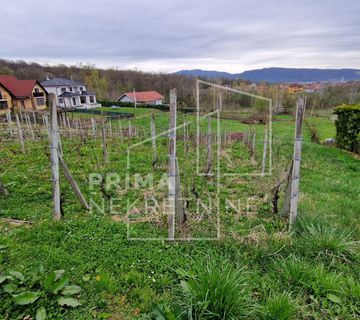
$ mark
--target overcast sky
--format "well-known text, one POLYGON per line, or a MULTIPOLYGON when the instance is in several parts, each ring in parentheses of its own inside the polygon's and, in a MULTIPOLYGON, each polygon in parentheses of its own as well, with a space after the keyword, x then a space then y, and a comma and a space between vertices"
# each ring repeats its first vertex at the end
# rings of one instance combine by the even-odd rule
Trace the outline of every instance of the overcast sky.
POLYGON ((280 67, 360 68, 360 0, 216 0, 95 0, 1 0, 0 11, 0 58, 17 59, 53 64, 58 63, 73 64, 81 62, 95 64, 100 67, 117 67, 121 69, 137 69, 147 71, 173 72, 182 69, 202 68, 200 69, 234 72, 273 66, 280 67))

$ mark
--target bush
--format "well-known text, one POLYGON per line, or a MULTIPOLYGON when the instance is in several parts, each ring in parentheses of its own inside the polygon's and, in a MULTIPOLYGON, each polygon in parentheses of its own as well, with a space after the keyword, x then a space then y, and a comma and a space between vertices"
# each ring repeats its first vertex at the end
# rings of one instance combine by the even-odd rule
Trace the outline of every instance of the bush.
POLYGON ((354 152, 360 153, 360 105, 352 105, 354 106, 347 105, 343 105, 335 108, 334 112, 337 116, 337 119, 335 123, 337 132, 336 139, 338 147, 342 148, 349 151, 354 152))

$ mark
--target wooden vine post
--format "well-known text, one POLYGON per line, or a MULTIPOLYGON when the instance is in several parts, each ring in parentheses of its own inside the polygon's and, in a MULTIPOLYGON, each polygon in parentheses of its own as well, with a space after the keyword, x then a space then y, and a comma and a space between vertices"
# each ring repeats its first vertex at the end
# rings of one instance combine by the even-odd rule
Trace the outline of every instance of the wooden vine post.
POLYGON ((18 113, 15 112, 16 123, 17 125, 18 133, 21 146, 22 153, 25 154, 25 149, 23 133, 21 126, 21 124, 19 118, 18 113))
POLYGON ((208 126, 207 141, 207 162, 205 172, 208 176, 210 174, 212 166, 212 135, 211 120, 211 116, 208 116, 207 118, 208 122, 208 126))
POLYGON ((179 172, 177 160, 176 147, 176 124, 177 106, 177 102, 176 89, 170 89, 170 110, 169 133, 169 160, 168 183, 168 240, 174 240, 175 234, 175 219, 177 223, 182 223, 185 221, 185 217, 181 201, 179 172))
POLYGON ((103 159, 106 164, 108 161, 107 143, 106 138, 106 125, 104 120, 102 123, 102 143, 103 155, 103 159))
POLYGON ((264 137, 263 152, 262 165, 261 176, 263 176, 265 175, 266 165, 267 156, 268 140, 268 124, 266 123, 264 130, 264 137))
POLYGON ((300 168, 301 157, 302 135, 302 126, 305 112, 306 100, 303 96, 299 96, 297 101, 296 110, 296 124, 295 131, 294 148, 292 170, 291 181, 290 214, 290 230, 297 218, 298 208, 299 190, 300 168))
POLYGON ((156 133, 155 116, 153 112, 151 115, 150 121, 151 120, 150 126, 151 132, 152 145, 153 151, 153 164, 152 162, 153 168, 154 168, 158 160, 157 147, 156 137, 156 133))
POLYGON ((50 109, 50 119, 51 117, 50 126, 50 146, 51 150, 50 154, 51 160, 52 184, 53 211, 53 218, 56 220, 61 220, 60 188, 59 173, 59 136, 58 129, 57 114, 56 105, 50 95, 49 99, 50 109))

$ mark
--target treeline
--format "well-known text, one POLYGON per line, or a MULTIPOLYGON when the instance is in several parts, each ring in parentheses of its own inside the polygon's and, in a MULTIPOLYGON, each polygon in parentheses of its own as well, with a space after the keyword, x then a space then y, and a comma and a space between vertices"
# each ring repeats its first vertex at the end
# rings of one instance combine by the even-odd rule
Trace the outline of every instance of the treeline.
MULTIPOLYGON (((132 70, 104 69, 95 68, 95 66, 79 64, 73 66, 59 65, 55 66, 43 65, 21 61, 12 61, 0 59, 0 74, 12 74, 21 79, 34 79, 43 80, 49 77, 58 77, 71 78, 86 83, 88 90, 96 93, 99 101, 115 101, 122 93, 134 90, 141 91, 155 90, 164 95, 167 101, 170 88, 176 88, 180 107, 192 109, 195 105, 195 78, 181 75, 158 73, 148 73, 132 70)), ((306 93, 308 104, 312 109, 329 109, 342 104, 360 104, 360 82, 355 82, 322 84, 318 92, 306 93)), ((273 99, 274 110, 278 113, 287 113, 292 111, 295 105, 296 94, 289 92, 286 84, 272 84, 262 83, 256 84, 243 80, 217 79, 217 83, 258 95, 273 99)), ((258 111, 264 110, 265 106, 261 101, 237 94, 223 93, 225 107, 235 110, 240 107, 249 108, 255 107, 258 111)), ((201 94, 201 104, 211 109, 216 101, 216 93, 203 87, 201 94)))

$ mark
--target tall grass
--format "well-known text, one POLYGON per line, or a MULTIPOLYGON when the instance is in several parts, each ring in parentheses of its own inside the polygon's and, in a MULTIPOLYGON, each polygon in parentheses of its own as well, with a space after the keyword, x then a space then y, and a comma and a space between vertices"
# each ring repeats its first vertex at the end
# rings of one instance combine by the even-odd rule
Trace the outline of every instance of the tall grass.
POLYGON ((304 219, 299 222, 298 231, 299 238, 298 239, 298 246, 304 255, 315 257, 335 258, 345 260, 352 260, 356 258, 356 250, 355 250, 359 243, 351 239, 352 233, 344 231, 336 227, 330 226, 319 219, 318 220, 310 219, 304 219))
POLYGON ((195 276, 191 276, 185 281, 181 281, 181 289, 184 297, 182 305, 183 309, 183 313, 187 319, 220 319, 224 320, 239 319, 246 319, 250 316, 251 310, 249 301, 250 295, 248 284, 248 275, 242 267, 238 269, 234 267, 227 261, 218 264, 215 262, 210 262, 199 268, 195 276))
POLYGON ((291 256, 286 259, 274 260, 272 267, 274 271, 273 276, 273 281, 279 281, 283 284, 286 284, 286 290, 290 289, 299 293, 305 293, 320 296, 325 296, 329 293, 343 293, 343 282, 340 275, 326 270, 323 264, 317 263, 318 264, 311 263, 293 256, 291 256))
POLYGON ((298 305, 287 291, 282 293, 272 294, 259 309, 259 318, 265 320, 287 320, 296 319, 299 307, 298 305))

